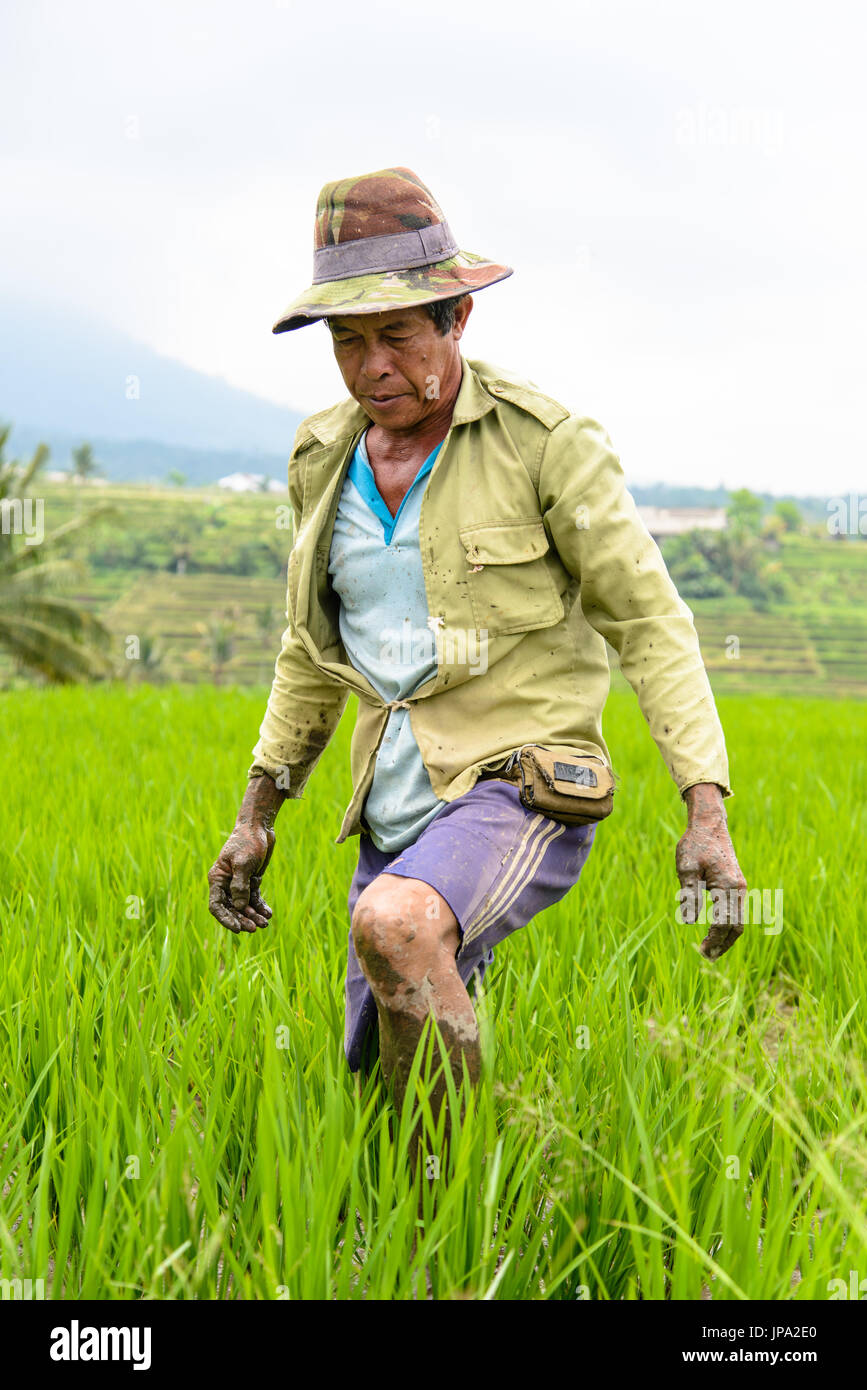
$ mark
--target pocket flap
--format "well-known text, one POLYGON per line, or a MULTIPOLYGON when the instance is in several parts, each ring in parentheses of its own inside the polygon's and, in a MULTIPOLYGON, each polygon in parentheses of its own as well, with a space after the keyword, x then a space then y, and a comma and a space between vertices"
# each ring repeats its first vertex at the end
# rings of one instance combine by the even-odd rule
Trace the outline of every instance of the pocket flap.
POLYGON ((468 561, 473 564, 484 565, 512 564, 534 560, 543 556, 549 550, 549 542, 542 520, 525 521, 478 525, 460 529, 459 536, 465 548, 468 561))

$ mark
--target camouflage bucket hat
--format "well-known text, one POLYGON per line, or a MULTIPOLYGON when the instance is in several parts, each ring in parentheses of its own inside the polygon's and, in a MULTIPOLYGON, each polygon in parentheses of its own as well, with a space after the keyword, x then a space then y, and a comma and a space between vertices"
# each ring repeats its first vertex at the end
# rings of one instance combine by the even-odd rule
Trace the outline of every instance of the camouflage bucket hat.
POLYGON ((436 200, 422 181, 408 168, 397 167, 326 184, 319 194, 314 231, 314 265, 312 286, 290 304, 272 328, 274 333, 294 330, 329 315, 383 312, 477 291, 512 275, 512 269, 459 248, 436 200))

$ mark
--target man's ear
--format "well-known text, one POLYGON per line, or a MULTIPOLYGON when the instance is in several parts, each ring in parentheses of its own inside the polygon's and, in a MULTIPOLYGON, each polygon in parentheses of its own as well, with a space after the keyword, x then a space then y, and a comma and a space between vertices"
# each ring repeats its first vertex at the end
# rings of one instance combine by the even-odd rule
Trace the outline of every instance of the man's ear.
POLYGON ((456 307, 455 312, 455 321, 453 329, 453 336, 456 341, 461 338, 473 306, 473 300, 471 295, 467 295, 456 307))

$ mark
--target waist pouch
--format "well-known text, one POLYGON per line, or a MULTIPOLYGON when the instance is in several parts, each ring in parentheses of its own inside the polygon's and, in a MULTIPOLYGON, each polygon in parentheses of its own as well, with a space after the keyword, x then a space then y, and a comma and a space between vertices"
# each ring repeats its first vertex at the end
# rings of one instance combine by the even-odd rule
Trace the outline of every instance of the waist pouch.
POLYGON ((486 769, 481 776, 508 780, 518 785, 521 802, 527 808, 566 824, 584 824, 605 819, 613 809, 614 778, 611 770, 603 760, 593 755, 578 754, 569 749, 529 744, 515 751, 501 769, 486 769))

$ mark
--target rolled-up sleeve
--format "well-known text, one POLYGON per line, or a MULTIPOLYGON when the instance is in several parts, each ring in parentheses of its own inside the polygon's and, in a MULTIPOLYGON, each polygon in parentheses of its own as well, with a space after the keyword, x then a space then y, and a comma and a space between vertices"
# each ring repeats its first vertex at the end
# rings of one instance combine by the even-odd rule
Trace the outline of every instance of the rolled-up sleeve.
POLYGON ((680 793, 700 782, 718 783, 725 796, 732 796, 725 740, 702 657, 692 613, 678 593, 657 546, 640 517, 607 433, 595 420, 570 415, 550 432, 540 472, 539 493, 545 522, 563 564, 580 583, 580 600, 586 620, 617 652, 622 670, 635 692, 653 738, 680 793))

